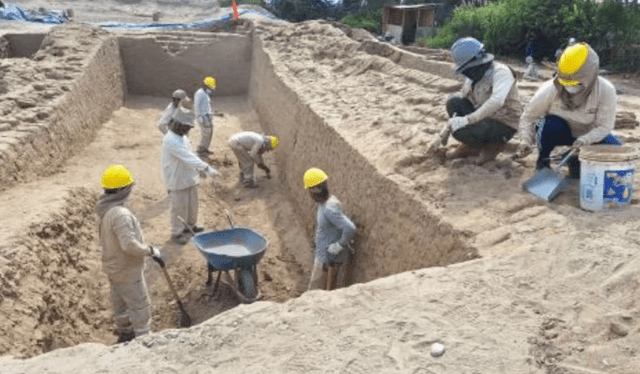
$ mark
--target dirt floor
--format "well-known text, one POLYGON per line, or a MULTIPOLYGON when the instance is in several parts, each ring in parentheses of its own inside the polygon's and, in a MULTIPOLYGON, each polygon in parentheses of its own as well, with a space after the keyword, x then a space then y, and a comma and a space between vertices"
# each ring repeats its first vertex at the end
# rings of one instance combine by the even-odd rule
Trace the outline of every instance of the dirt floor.
MULTIPOLYGON (((336 126, 362 154, 391 175, 399 175, 407 188, 460 231, 484 258, 460 264, 405 273, 331 293, 318 292, 304 293, 313 257, 309 239, 296 220, 284 180, 286 170, 279 170, 272 154, 266 157, 276 176, 267 181, 258 170, 260 189, 239 189, 234 156, 223 142, 237 130, 260 130, 260 121, 245 97, 216 99, 215 106, 225 117, 216 117, 212 157, 208 160, 223 176, 220 181, 204 180, 200 187, 200 224, 213 231, 229 226, 223 210, 232 212, 236 224, 252 227, 271 241, 259 268, 263 300, 276 302, 241 306, 226 286, 214 297, 207 286, 205 261, 191 244, 179 248, 168 241, 168 206, 160 175, 160 134, 154 125, 168 98, 132 96, 104 124, 93 141, 51 175, 1 192, 0 240, 18 243, 0 256, 2 266, 0 310, 0 354, 27 357, 84 342, 110 344, 115 341, 106 278, 101 270, 93 213, 100 174, 109 163, 126 163, 138 182, 131 199, 131 208, 141 220, 147 240, 162 247, 175 285, 197 328, 186 331, 163 331, 120 348, 84 345, 22 362, 3 360, 8 372, 35 372, 74 365, 86 371, 115 370, 114 361, 137 354, 143 360, 120 371, 158 372, 160 368, 192 372, 239 372, 239 367, 256 372, 406 372, 421 373, 636 374, 639 363, 637 345, 640 340, 640 270, 636 246, 640 243, 638 197, 624 212, 596 214, 579 209, 576 182, 552 204, 545 204, 521 192, 521 183, 531 174, 533 155, 519 163, 510 160, 511 149, 486 166, 416 157, 442 123, 444 92, 456 84, 434 77, 425 83, 420 75, 357 53, 357 45, 325 27, 311 24, 280 29, 266 46, 277 54, 288 83, 299 87, 300 96, 336 126), (450 349, 440 362, 428 356, 430 344, 440 340, 450 349), (167 344, 177 339, 185 345, 167 344)), ((77 16, 94 21, 109 13, 109 20, 139 20, 160 9, 168 14, 173 2, 148 4, 136 12, 128 2, 67 2, 49 2, 47 7, 75 8, 77 16)), ((156 265, 150 262, 147 271, 153 302, 153 331, 175 328, 178 309, 156 265)), ((629 118, 640 116, 640 83, 632 76, 608 76, 619 91, 619 111, 629 118)), ((637 123, 615 130, 627 144, 637 146, 640 140, 637 123)), ((175 19, 204 16, 205 2, 196 2, 173 15, 175 19)), ((522 101, 527 102, 541 82, 519 81, 522 101)), ((26 1, 25 6, 43 5, 42 1, 26 1)), ((198 140, 197 128, 190 135, 193 143, 198 140)))

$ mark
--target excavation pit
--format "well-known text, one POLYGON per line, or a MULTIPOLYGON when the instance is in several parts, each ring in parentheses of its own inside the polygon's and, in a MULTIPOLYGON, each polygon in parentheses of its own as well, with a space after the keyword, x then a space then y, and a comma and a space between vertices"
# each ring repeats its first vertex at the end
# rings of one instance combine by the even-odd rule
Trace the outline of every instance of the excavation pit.
MULTIPOLYGON (((76 23, 59 27, 29 62, 37 79, 25 77, 17 64, 6 64, 9 87, 2 100, 7 112, 4 130, 0 134, 1 173, 11 182, 3 185, 7 202, 19 189, 33 193, 32 208, 55 213, 54 217, 35 217, 27 211, 17 212, 18 223, 7 223, 5 232, 17 245, 2 247, 0 255, 7 259, 1 278, 6 286, 0 309, 7 318, 1 327, 6 338, 0 345, 0 353, 29 356, 82 342, 113 343, 113 326, 106 278, 100 270, 100 251, 95 234, 92 205, 100 190, 96 178, 111 162, 126 164, 139 181, 130 205, 143 223, 147 240, 162 247, 181 298, 196 324, 239 304, 228 289, 214 296, 205 285, 206 269, 204 260, 191 245, 177 247, 168 242, 168 205, 160 174, 159 155, 161 135, 154 124, 175 88, 182 88, 192 97, 204 75, 216 76, 219 85, 211 101, 224 116, 215 120, 212 164, 226 175, 219 183, 202 182, 199 222, 211 231, 227 227, 224 209, 232 210, 239 225, 250 226, 267 237, 271 244, 259 267, 260 284, 265 300, 284 301, 305 292, 313 259, 314 204, 302 186, 302 175, 308 167, 320 167, 330 175, 331 192, 338 196, 359 230, 354 243, 357 253, 349 277, 357 283, 423 267, 444 266, 478 257, 476 249, 408 184, 402 172, 393 173, 393 167, 412 168, 421 162, 409 153, 373 153, 385 144, 361 131, 362 120, 385 129, 384 118, 370 118, 357 111, 351 116, 340 111, 350 107, 348 86, 338 97, 348 104, 330 109, 324 80, 314 98, 313 72, 320 78, 340 81, 352 75, 356 85, 364 72, 394 76, 384 90, 397 95, 401 85, 426 80, 434 91, 452 92, 460 83, 401 66, 416 62, 405 58, 397 61, 360 50, 359 44, 328 24, 314 23, 288 28, 270 24, 235 33, 188 31, 110 33, 76 23), (267 157, 276 177, 268 182, 259 176, 260 189, 254 192, 238 187, 236 160, 224 141, 234 133, 245 129, 279 135, 280 147, 267 157), (282 40, 274 41, 274 34, 282 38, 323 38, 330 42, 325 50, 310 50, 311 46, 298 46, 301 52, 312 54, 318 65, 309 68, 281 58, 295 53, 282 40), (16 237, 22 221, 38 222, 16 237), (398 158, 403 161, 389 164, 388 158, 398 158), (63 190, 66 200, 54 193, 63 190)), ((168 288, 151 262, 147 272, 154 305, 154 331, 176 327, 177 311, 168 288)), ((427 104, 436 117, 443 115, 438 103, 417 96, 416 103, 427 104)), ((197 127, 191 134, 193 141, 199 136, 197 127)))

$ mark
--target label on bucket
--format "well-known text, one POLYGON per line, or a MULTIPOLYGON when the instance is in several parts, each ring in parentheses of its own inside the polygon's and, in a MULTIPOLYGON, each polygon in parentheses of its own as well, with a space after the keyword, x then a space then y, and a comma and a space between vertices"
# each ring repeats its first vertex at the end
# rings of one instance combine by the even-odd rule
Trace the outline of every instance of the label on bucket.
POLYGON ((632 193, 632 187, 634 175, 634 169, 630 169, 628 170, 605 170, 604 174, 603 197, 603 202, 609 202, 619 204, 626 204, 630 201, 632 193))

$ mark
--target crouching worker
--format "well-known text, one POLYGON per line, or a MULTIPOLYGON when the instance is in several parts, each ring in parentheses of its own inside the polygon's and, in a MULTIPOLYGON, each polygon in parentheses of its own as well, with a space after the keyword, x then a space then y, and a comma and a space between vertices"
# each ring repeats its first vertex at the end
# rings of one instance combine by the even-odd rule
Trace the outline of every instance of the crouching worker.
POLYGON ((177 244, 185 244, 189 241, 191 231, 200 232, 205 229, 196 225, 198 212, 198 192, 199 174, 203 173, 212 178, 219 176, 219 172, 203 161, 191 151, 190 143, 186 136, 193 127, 195 118, 193 113, 183 108, 179 108, 175 110, 169 126, 170 131, 164 136, 162 147, 162 164, 165 186, 169 194, 171 205, 170 211, 171 221, 171 237, 173 242, 177 244), (186 221, 189 227, 185 227, 180 218, 186 221))
POLYGON ((254 188, 258 187, 255 181, 254 170, 254 162, 261 169, 265 171, 267 178, 271 179, 270 170, 263 161, 262 155, 266 152, 276 149, 278 145, 278 138, 275 136, 267 136, 253 132, 241 132, 234 135, 229 139, 228 144, 237 158, 240 169, 240 173, 239 178, 241 183, 247 188, 254 188))
MULTIPOLYGON (((446 157, 450 159, 472 156, 478 156, 474 163, 480 165, 492 160, 505 148, 507 142, 515 135, 522 110, 514 74, 509 67, 494 61, 494 55, 484 52, 484 45, 474 38, 466 37, 456 41, 451 48, 451 52, 454 62, 453 68, 456 73, 464 75, 466 78, 461 92, 449 98, 446 104, 446 109, 450 118, 447 124, 449 130, 455 139, 461 143, 456 150, 447 152, 446 157)), ((446 140, 442 139, 442 145, 446 144, 446 140)))
MULTIPOLYGON (((595 51, 586 43, 580 43, 569 47, 563 52, 558 63, 556 77, 544 83, 538 90, 526 107, 520 121, 521 141, 518 156, 524 157, 531 153, 535 141, 538 149, 538 156, 536 164, 536 171, 550 166, 549 157, 555 147, 561 145, 571 146, 576 150, 585 145, 596 144, 622 145, 620 141, 610 133, 614 127, 616 111, 616 94, 614 86, 606 79, 598 76, 599 66, 599 58, 595 51)), ((579 179, 580 167, 578 158, 574 154, 568 163, 571 177, 579 179)))
POLYGON ((303 179, 305 188, 309 191, 312 198, 317 204, 315 242, 315 257, 308 290, 319 289, 325 289, 327 282, 327 273, 330 267, 337 267, 347 259, 349 241, 354 234, 356 228, 352 221, 344 214, 342 204, 335 196, 330 195, 327 182, 328 177, 321 169, 311 168, 305 172, 303 179))
POLYGON ((119 335, 118 342, 125 342, 149 332, 151 316, 149 295, 143 274, 145 265, 144 258, 150 255, 159 265, 163 261, 158 250, 145 243, 144 237, 138 221, 131 211, 124 206, 132 190, 134 183, 133 177, 123 165, 111 165, 102 173, 101 184, 105 192, 99 197, 96 207, 96 211, 98 216, 99 238, 102 249, 102 269, 107 274, 109 281, 116 326, 119 335))

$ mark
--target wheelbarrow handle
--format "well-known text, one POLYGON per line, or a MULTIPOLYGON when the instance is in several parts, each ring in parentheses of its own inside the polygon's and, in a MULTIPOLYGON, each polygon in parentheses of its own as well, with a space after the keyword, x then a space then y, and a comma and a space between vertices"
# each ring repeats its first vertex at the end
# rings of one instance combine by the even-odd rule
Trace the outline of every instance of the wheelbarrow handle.
POLYGON ((226 208, 224 211, 227 218, 231 226, 231 228, 234 228, 234 224, 230 213, 226 208))

